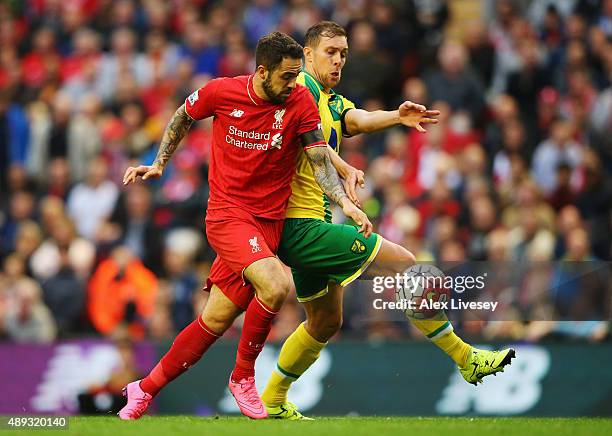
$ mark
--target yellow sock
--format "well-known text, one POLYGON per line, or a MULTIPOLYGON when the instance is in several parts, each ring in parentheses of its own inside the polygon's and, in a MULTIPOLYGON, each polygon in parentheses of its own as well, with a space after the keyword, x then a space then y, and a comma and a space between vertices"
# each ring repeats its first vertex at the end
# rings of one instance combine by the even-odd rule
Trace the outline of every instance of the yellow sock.
POLYGON ((443 314, 436 319, 428 320, 421 320, 411 319, 412 324, 416 327, 430 340, 441 349, 461 368, 465 366, 471 349, 471 346, 463 341, 454 333, 452 325, 446 316, 443 314))
POLYGON ((287 393, 292 383, 308 369, 318 358, 322 349, 328 344, 316 340, 308 333, 302 323, 286 340, 281 349, 276 368, 273 372, 261 396, 262 400, 266 405, 275 406, 281 405, 287 401, 287 393))

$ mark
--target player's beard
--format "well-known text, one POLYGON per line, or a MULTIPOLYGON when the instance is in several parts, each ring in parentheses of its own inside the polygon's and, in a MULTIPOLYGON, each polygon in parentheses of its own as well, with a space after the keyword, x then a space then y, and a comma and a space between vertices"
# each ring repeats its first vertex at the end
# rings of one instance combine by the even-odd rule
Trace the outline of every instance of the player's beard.
POLYGON ((273 91, 272 85, 270 80, 268 76, 263 82, 262 86, 265 93, 269 100, 274 104, 283 104, 287 99, 289 95, 278 94, 273 91))

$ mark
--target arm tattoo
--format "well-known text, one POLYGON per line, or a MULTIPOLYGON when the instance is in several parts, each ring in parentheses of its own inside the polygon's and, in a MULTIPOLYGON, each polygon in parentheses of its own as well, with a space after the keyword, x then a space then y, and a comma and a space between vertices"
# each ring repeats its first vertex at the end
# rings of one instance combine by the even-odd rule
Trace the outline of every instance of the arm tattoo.
POLYGON ((313 147, 305 150, 305 153, 313 170, 314 177, 317 182, 326 195, 333 201, 340 205, 342 199, 347 197, 336 170, 331 161, 327 147, 313 147))
POLYGON ((183 105, 177 109, 165 129, 156 158, 153 164, 164 168, 176 150, 179 144, 193 123, 193 119, 185 112, 185 106, 183 105))

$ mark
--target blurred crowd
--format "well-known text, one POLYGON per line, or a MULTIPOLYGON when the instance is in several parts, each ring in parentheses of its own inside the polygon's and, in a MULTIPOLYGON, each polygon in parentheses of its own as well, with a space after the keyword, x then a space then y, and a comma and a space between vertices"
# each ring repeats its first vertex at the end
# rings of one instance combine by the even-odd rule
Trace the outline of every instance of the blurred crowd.
MULTIPOLYGON (((211 129, 210 121, 196 122, 161 180, 125 188, 120 184, 123 172, 130 163, 152 163, 166 122, 188 94, 214 77, 252 73, 254 45, 259 37, 278 28, 302 42, 306 29, 321 19, 331 19, 348 28, 350 52, 338 91, 366 110, 393 109, 406 99, 441 110, 440 123, 423 134, 401 128, 344 139, 341 153, 349 163, 365 170, 368 183, 361 200, 381 235, 410 249, 422 261, 610 261, 612 250, 612 0, 517 1, 419 0, 170 0, 17 0, 0 2, 0 336, 10 341, 43 342, 83 335, 112 335, 121 330, 136 338, 170 339, 199 313, 207 295, 200 290, 214 257, 203 232, 211 129)), ((599 341, 609 337, 607 322, 492 322, 467 320, 458 328, 468 335, 533 340, 554 335, 599 341)), ((406 336, 408 324, 389 322, 384 313, 364 313, 373 295, 363 282, 347 293, 346 321, 342 334, 369 338, 406 336)), ((294 298, 290 296, 276 323, 270 339, 284 339, 304 317, 294 298)), ((609 279, 600 291, 586 319, 610 317, 609 279)), ((556 275, 554 268, 530 281, 533 294, 545 295, 556 275)), ((570 286, 564 301, 571 305, 582 287, 570 286)), ((237 336, 240 322, 228 334, 237 336)), ((523 294, 528 305, 535 300, 523 294)))

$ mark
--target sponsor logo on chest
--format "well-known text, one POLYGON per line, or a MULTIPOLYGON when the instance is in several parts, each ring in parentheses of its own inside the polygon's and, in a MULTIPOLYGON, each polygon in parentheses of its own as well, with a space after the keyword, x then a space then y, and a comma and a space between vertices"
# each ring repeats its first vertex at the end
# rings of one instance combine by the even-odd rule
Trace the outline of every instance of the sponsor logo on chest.
MULTIPOLYGON (((282 132, 277 132, 273 134, 271 131, 260 131, 255 129, 251 130, 244 130, 234 125, 230 125, 227 132, 225 139, 227 143, 236 147, 252 150, 260 150, 264 151, 274 149, 282 150, 283 136, 282 132)), ((271 126, 272 130, 282 130, 284 121, 283 119, 287 109, 279 109, 274 112, 274 121, 271 126)), ((229 114, 230 117, 237 118, 242 118, 246 111, 234 108, 229 114)))

